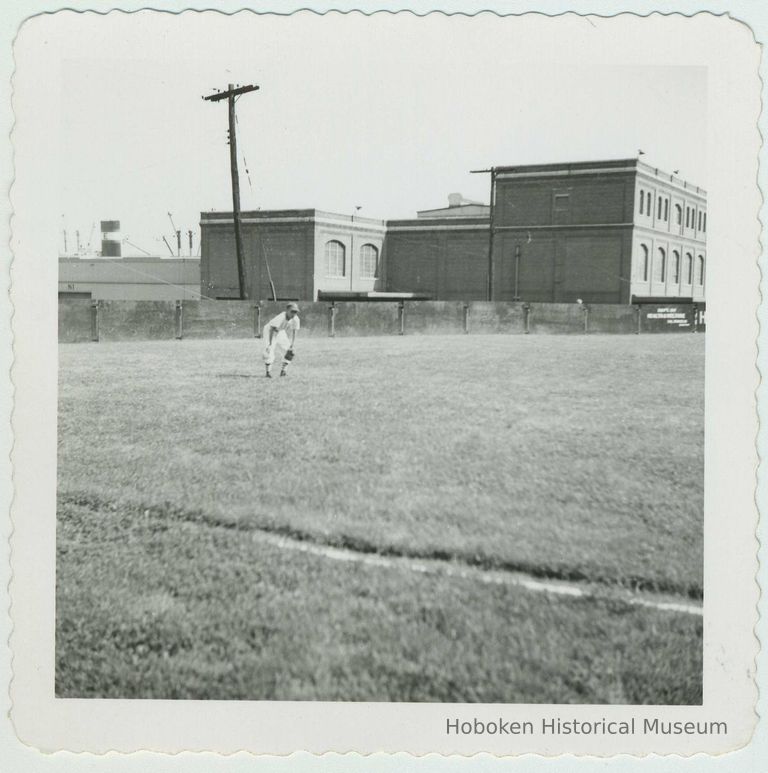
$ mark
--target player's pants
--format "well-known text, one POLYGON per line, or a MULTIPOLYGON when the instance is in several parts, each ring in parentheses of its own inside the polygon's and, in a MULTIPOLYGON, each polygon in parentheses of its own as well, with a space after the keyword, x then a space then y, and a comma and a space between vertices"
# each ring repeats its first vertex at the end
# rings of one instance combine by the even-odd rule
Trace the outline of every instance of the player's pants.
POLYGON ((290 362, 285 359, 285 353, 290 347, 290 341, 285 331, 280 331, 273 335, 271 347, 269 343, 269 326, 265 326, 263 333, 263 338, 265 347, 263 355, 263 361, 269 370, 278 355, 281 359, 282 370, 286 370, 290 362))

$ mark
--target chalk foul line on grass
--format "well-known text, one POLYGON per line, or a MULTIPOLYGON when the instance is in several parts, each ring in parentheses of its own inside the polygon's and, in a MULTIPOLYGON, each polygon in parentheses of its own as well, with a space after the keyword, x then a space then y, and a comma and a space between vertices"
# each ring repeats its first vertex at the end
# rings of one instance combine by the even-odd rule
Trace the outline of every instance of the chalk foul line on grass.
POLYGON ((314 556, 337 561, 356 563, 383 568, 398 568, 422 574, 439 574, 455 578, 476 581, 491 585, 520 586, 530 591, 590 600, 601 600, 678 613, 703 616, 703 608, 698 605, 669 600, 664 601, 627 593, 600 593, 593 589, 586 589, 564 581, 544 581, 519 572, 481 569, 477 567, 459 566, 454 562, 437 559, 427 561, 407 557, 358 552, 347 548, 342 548, 295 539, 260 529, 254 529, 251 533, 254 539, 282 549, 293 550, 314 556))
POLYGON ((125 510, 146 516, 167 517, 207 527, 233 529, 249 535, 255 540, 286 550, 291 550, 326 559, 383 568, 398 568, 416 573, 440 575, 492 585, 516 586, 530 591, 581 599, 699 616, 703 615, 703 605, 681 601, 678 594, 660 589, 652 590, 632 590, 619 586, 607 586, 601 582, 582 577, 571 579, 547 576, 543 577, 523 569, 508 567, 497 568, 461 562, 460 558, 449 556, 424 556, 376 550, 372 544, 333 545, 305 532, 251 522, 247 524, 221 520, 201 512, 187 512, 166 507, 148 507, 105 502, 91 496, 74 494, 60 495, 59 502, 88 508, 93 512, 125 510))

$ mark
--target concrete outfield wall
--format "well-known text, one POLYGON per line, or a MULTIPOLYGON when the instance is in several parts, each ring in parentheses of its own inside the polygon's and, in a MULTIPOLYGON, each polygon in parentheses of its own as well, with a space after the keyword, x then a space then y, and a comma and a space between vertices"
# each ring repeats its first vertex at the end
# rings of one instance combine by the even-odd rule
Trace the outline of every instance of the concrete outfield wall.
MULTIPOLYGON (((301 302, 301 337, 326 337, 332 334, 340 337, 436 334, 521 334, 614 334, 692 332, 696 329, 693 304, 662 304, 637 307, 626 305, 593 305, 505 302, 405 301, 401 315, 400 302, 356 302, 301 302)), ((184 301, 180 307, 172 301, 99 301, 95 310, 88 299, 60 299, 59 304, 59 342, 70 343, 97 340, 110 341, 188 338, 199 339, 250 338, 259 335, 270 319, 285 309, 285 303, 238 301, 184 301)))
POLYGON ((530 304, 528 327, 530 333, 550 334, 579 333, 585 333, 584 318, 585 314, 584 307, 577 304, 552 304, 530 304))
POLYGON ((477 301, 468 303, 468 332, 482 334, 495 333, 506 334, 525 333, 525 317, 524 304, 520 303, 490 302, 477 301))
POLYGON ((70 300, 60 300, 58 307, 58 340, 62 343, 71 343, 91 341, 93 336, 92 323, 92 305, 90 299, 72 299, 70 300))
POLYGON ((181 333, 183 338, 206 338, 217 339, 254 337, 256 333, 256 304, 250 301, 184 301, 182 307, 182 328, 181 333))
POLYGON ((110 341, 135 340, 174 339, 176 335, 176 304, 172 301, 100 301, 98 308, 98 340, 110 341))
POLYGON ((638 311, 635 307, 624 305, 605 305, 596 304, 588 306, 588 332, 599 334, 631 334, 637 332, 638 311))
POLYGON ((400 323, 399 302, 380 302, 372 303, 344 302, 335 304, 335 318, 334 327, 336 336, 375 336, 394 335, 400 333, 400 323))
POLYGON ((404 310, 404 334, 441 334, 464 333, 464 303, 459 301, 416 301, 406 303, 404 310))

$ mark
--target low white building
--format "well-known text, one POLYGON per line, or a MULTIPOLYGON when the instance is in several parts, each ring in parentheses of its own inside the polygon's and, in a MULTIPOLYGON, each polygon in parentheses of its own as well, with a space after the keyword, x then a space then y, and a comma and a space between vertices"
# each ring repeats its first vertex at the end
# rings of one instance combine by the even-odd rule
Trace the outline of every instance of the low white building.
POLYGON ((117 258, 95 257, 59 257, 59 298, 90 298, 96 300, 196 300, 200 298, 200 258, 127 257, 117 258))

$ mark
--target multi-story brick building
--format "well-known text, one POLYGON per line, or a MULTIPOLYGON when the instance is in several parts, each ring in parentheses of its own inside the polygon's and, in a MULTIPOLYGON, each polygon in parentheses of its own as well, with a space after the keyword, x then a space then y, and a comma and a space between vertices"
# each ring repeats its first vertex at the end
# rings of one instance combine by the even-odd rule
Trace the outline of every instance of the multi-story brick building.
POLYGON ((493 208, 493 295, 494 299, 569 302, 580 298, 586 302, 628 303, 637 298, 683 298, 704 299, 704 269, 706 258, 706 192, 698 187, 634 159, 611 161, 500 167, 492 171, 495 181, 495 204, 493 208))
MULTIPOLYGON (((267 264, 280 298, 380 297, 384 294, 412 293, 435 299, 477 299, 604 303, 628 303, 644 299, 704 301, 706 250, 706 193, 702 189, 635 159, 611 161, 496 167, 492 171, 493 204, 489 207, 451 194, 448 207, 421 211, 415 219, 383 221, 311 210, 243 212, 242 221, 249 290, 252 299, 270 296, 267 264)), ((202 293, 209 297, 237 297, 237 280, 231 213, 202 213, 202 293)))

